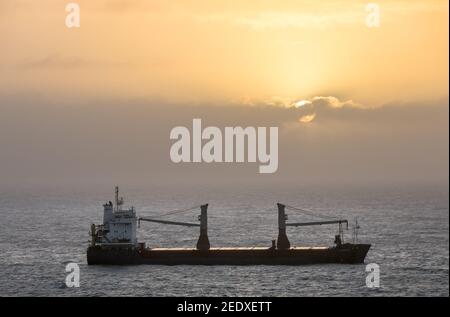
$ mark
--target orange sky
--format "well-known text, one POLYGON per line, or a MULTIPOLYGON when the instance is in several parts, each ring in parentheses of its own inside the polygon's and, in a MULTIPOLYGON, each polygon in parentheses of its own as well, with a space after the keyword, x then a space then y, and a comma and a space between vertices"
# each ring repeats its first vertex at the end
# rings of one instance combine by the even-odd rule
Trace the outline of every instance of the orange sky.
POLYGON ((78 30, 65 28, 65 4, 69 1, 57 0, 3 0, 0 5, 0 36, 2 43, 0 54, 0 84, 2 93, 27 92, 55 98, 104 97, 159 98, 179 103, 242 103, 269 102, 273 100, 284 100, 288 102, 320 96, 334 96, 368 106, 374 106, 396 101, 411 102, 448 97, 448 1, 378 1, 381 11, 381 27, 369 29, 365 23, 365 1, 307 1, 301 0, 253 1, 210 1, 78 0, 81 7, 81 26, 78 30))
POLYGON ((81 28, 72 30, 66 27, 65 0, 0 0, 0 173, 4 184, 21 183, 33 180, 38 184, 79 180, 82 184, 103 179, 108 184, 141 179, 146 182, 215 181, 221 179, 262 182, 325 183, 448 183, 448 1, 415 0, 379 1, 381 24, 380 28, 367 28, 365 1, 270 0, 214 0, 208 1, 178 0, 77 0, 81 7, 81 28), (169 160, 169 133, 174 126, 191 126, 193 118, 201 118, 206 126, 279 126, 279 170, 269 177, 260 175, 254 165, 176 165, 169 160))

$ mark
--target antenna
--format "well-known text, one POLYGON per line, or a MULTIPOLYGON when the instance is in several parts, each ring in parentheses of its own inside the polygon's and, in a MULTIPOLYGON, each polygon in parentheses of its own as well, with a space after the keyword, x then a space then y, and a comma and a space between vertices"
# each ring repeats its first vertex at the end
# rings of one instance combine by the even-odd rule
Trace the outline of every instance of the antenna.
POLYGON ((357 217, 355 217, 355 223, 353 227, 353 243, 356 244, 358 239, 358 231, 360 228, 359 224, 358 223, 357 217))
POLYGON ((117 186, 115 186, 115 211, 118 211, 119 209, 119 196, 118 198, 119 192, 119 187, 117 186))

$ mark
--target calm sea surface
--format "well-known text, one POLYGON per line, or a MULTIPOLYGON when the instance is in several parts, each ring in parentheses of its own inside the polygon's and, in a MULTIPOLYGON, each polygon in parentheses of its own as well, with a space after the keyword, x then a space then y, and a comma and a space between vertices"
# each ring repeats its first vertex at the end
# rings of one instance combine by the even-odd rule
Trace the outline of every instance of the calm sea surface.
MULTIPOLYGON (((102 222, 102 203, 113 199, 113 188, 72 188, 22 189, 0 188, 0 296, 133 296, 392 296, 449 296, 449 192, 447 186, 410 186, 362 187, 355 189, 330 188, 326 189, 315 188, 234 186, 226 189, 208 186, 171 188, 130 186, 122 189, 126 204, 135 206, 139 216, 152 215, 167 211, 209 203, 209 236, 212 246, 269 246, 277 234, 277 201, 334 217, 340 216, 349 219, 350 223, 357 217, 361 227, 359 241, 373 244, 365 263, 377 263, 380 267, 381 288, 371 290, 365 286, 365 265, 254 266, 86 266, 86 253, 89 237, 89 224, 102 222), (70 262, 79 263, 81 271, 81 284, 79 288, 66 288, 65 283, 65 265, 70 262)), ((198 235, 197 228, 190 228, 143 223, 138 233, 139 239, 151 246, 194 246, 198 235)), ((288 233, 292 245, 332 245, 337 226, 289 228, 288 233)), ((199 210, 169 218, 184 221, 196 221, 199 210)), ((288 211, 289 220, 310 221, 315 219, 288 211)), ((345 236, 351 240, 351 229, 345 236)))

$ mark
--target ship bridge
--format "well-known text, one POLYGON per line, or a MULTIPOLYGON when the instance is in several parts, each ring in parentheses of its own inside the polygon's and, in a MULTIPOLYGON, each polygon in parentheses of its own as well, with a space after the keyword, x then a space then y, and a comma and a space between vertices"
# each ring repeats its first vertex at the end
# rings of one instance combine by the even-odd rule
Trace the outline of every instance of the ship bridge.
POLYGON ((126 209, 122 208, 124 202, 123 197, 119 198, 119 189, 116 185, 115 192, 115 205, 110 201, 103 205, 104 209, 103 220, 103 225, 98 226, 92 225, 91 231, 92 239, 91 243, 99 245, 132 246, 136 246, 137 244, 136 232, 137 224, 137 219, 134 207, 126 209))

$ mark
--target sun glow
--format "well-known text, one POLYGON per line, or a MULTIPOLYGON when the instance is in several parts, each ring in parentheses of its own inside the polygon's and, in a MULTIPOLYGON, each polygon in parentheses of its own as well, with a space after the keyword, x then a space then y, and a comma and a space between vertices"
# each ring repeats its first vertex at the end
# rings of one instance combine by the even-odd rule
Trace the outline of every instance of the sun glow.
MULTIPOLYGON (((199 103, 222 104, 245 95, 255 100, 276 96, 294 101, 289 106, 302 107, 318 101, 305 96, 335 96, 367 105, 377 106, 392 100, 409 101, 448 94, 448 1, 419 0, 411 2, 400 0, 382 1, 382 23, 380 28, 368 28, 365 23, 366 11, 359 1, 320 1, 298 0, 260 1, 242 0, 232 6, 225 0, 212 1, 206 5, 197 1, 79 0, 81 13, 80 28, 67 28, 65 22, 66 11, 54 0, 20 0, 21 5, 1 4, 0 16, 9 18, 0 20, 0 36, 2 40, 0 90, 19 93, 23 89, 54 97, 56 91, 58 95, 70 97, 75 90, 78 97, 155 98, 175 103, 199 103)), ((339 108, 342 104, 330 103, 339 108)))
POLYGON ((311 105, 312 103, 311 101, 305 100, 301 100, 295 103, 295 107, 299 108, 307 105, 311 105))
POLYGON ((312 122, 315 118, 316 117, 316 113, 311 113, 313 114, 305 115, 299 118, 299 122, 302 123, 308 123, 312 122))

